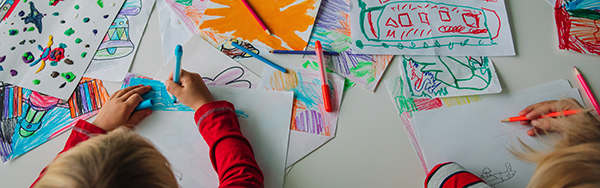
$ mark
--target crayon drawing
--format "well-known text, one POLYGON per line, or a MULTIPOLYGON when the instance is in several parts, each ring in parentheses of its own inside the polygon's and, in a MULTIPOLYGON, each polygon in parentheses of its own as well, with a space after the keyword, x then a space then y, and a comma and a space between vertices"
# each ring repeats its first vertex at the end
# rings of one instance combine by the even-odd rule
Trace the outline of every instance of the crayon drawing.
POLYGON ((469 55, 515 55, 504 1, 493 1, 469 0, 456 2, 448 0, 426 1, 392 0, 352 0, 351 19, 353 49, 356 53, 410 55, 448 55, 452 56, 469 55))
MULTIPOLYGON (((106 32, 124 3, 122 0, 103 0, 102 6, 95 1, 66 1, 31 0, 27 1, 13 1, 12 13, 2 21, 0 36, 0 60, 2 64, 0 70, 0 80, 25 88, 65 100, 69 99, 91 61, 106 32)), ((7 6, 8 1, 1 0, 7 6)))
POLYGON ((170 8, 180 19, 188 29, 192 33, 199 34, 198 27, 206 9, 210 1, 211 0, 164 0, 170 8))
POLYGON ((565 50, 574 51, 579 53, 596 55, 600 55, 600 35, 598 31, 600 30, 600 4, 595 0, 557 0, 555 7, 555 16, 559 40, 559 48, 565 50))
POLYGON ((398 76, 387 80, 385 82, 389 94, 396 107, 399 116, 403 124, 415 151, 421 162, 423 168, 427 173, 427 165, 417 137, 415 133, 414 122, 412 115, 413 112, 430 110, 468 104, 482 100, 478 95, 469 96, 438 98, 414 98, 405 95, 405 84, 402 76, 398 76))
POLYGON ((223 43, 224 39, 234 38, 239 40, 251 42, 253 44, 280 50, 302 50, 306 48, 310 34, 312 30, 321 0, 291 0, 275 1, 268 3, 258 0, 248 0, 249 3, 273 35, 266 33, 247 9, 241 1, 223 0, 211 0, 203 15, 198 27, 202 36, 214 45, 223 43))
MULTIPOLYGON (((372 55, 354 54, 351 48, 351 36, 350 21, 349 17, 350 13, 350 3, 346 0, 329 0, 322 2, 309 43, 309 48, 314 48, 315 40, 320 40, 323 44, 323 49, 327 51, 335 51, 341 53, 336 56, 326 56, 326 62, 332 61, 330 65, 328 62, 328 67, 357 84, 368 90, 373 92, 378 84, 383 73, 391 61, 393 57, 392 55, 372 55)), ((304 56, 314 61, 316 61, 316 56, 304 56)))
POLYGON ((96 79, 82 78, 76 88, 72 97, 68 100, 63 100, 23 88, 6 83, 0 82, 0 145, 0 156, 4 162, 19 156, 44 143, 73 126, 76 120, 82 119, 84 120, 96 114, 108 98, 108 95, 101 81, 96 79))
POLYGON ((343 85, 344 79, 338 75, 332 74, 328 74, 328 82, 333 104, 333 111, 328 113, 324 108, 321 87, 322 83, 320 79, 320 72, 304 69, 288 69, 288 73, 283 73, 271 68, 266 68, 263 72, 261 84, 263 89, 278 91, 294 91, 294 101, 291 128, 291 130, 326 136, 331 136, 335 133, 343 91, 343 85))
POLYGON ((460 57, 438 56, 431 57, 425 56, 402 56, 401 73, 404 77, 407 90, 405 90, 407 96, 418 98, 433 98, 481 94, 498 93, 502 90, 499 82, 492 61, 487 57, 460 57))
POLYGON ((93 58, 92 62, 86 71, 85 76, 110 81, 121 82, 125 76, 132 62, 139 43, 146 27, 150 14, 156 0, 147 1, 137 0, 127 0, 105 35, 101 44, 93 58))

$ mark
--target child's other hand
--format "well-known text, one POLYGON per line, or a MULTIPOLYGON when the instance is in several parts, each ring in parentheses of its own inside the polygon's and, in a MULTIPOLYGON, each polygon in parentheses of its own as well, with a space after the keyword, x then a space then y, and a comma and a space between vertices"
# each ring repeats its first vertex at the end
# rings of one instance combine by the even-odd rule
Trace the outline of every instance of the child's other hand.
POLYGON ((173 82, 173 72, 171 72, 170 76, 165 82, 167 89, 167 91, 174 95, 179 101, 195 110, 196 110, 206 103, 213 102, 214 100, 210 92, 206 86, 202 78, 199 74, 195 73, 191 73, 186 71, 182 69, 180 75, 180 85, 173 82))
POLYGON ((123 125, 131 128, 141 121, 144 118, 153 112, 149 109, 145 109, 134 112, 133 111, 139 103, 143 101, 141 95, 150 91, 152 86, 146 86, 138 85, 136 86, 131 86, 115 92, 102 107, 92 124, 108 132, 109 132, 123 125))
POLYGON ((528 136, 535 136, 537 131, 538 134, 542 134, 545 132, 542 130, 551 131, 560 131, 560 127, 553 122, 550 118, 535 119, 539 117, 539 116, 554 112, 561 111, 571 110, 576 109, 580 109, 584 108, 573 98, 569 98, 559 102, 556 100, 546 101, 534 104, 527 107, 523 110, 519 112, 519 116, 524 116, 529 120, 519 122, 523 125, 527 125, 531 124, 534 128, 527 131, 528 136))

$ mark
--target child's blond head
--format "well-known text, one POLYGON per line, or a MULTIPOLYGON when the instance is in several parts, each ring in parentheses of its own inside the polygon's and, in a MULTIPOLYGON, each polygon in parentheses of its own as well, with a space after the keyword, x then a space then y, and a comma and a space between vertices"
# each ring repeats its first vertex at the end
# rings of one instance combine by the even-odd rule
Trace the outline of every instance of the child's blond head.
POLYGON ((47 168, 44 174, 34 187, 91 187, 95 188, 144 187, 179 187, 170 166, 170 165, 164 156, 151 144, 144 138, 124 127, 121 127, 105 135, 99 135, 81 143, 67 151, 59 155, 47 168))

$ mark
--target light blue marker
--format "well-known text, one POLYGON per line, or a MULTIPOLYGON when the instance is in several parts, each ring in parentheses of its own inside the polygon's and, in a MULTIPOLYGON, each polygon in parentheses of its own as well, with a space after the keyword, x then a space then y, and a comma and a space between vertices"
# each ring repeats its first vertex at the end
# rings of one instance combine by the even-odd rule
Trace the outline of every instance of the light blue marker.
POLYGON ((287 69, 270 61, 263 57, 240 45, 235 42, 231 42, 231 44, 235 47, 256 58, 260 60, 274 68, 284 73, 287 73, 287 69))
MULTIPOLYGON (((174 71, 173 76, 173 80, 176 84, 180 84, 180 77, 181 63, 181 59, 183 54, 183 50, 181 45, 177 45, 175 49, 175 55, 176 59, 174 71)), ((177 99, 174 95, 173 97, 173 103, 177 103, 177 99)))
POLYGON ((143 101, 133 110, 136 111, 141 110, 147 108, 148 108, 154 105, 154 101, 152 99, 148 99, 148 100, 143 101))

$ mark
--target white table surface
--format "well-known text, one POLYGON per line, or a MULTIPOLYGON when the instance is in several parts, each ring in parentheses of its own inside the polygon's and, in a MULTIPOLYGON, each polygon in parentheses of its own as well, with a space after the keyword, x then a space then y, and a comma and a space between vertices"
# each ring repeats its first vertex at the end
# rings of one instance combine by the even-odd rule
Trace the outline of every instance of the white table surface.
MULTIPOLYGON (((425 175, 417 158, 384 84, 380 84, 374 94, 358 86, 346 92, 344 96, 335 138, 296 164, 286 176, 284 187, 422 187, 425 175)), ((492 57, 503 88, 503 92, 511 92, 559 79, 569 79, 574 87, 582 89, 573 72, 573 66, 577 66, 585 77, 598 98, 600 91, 600 57, 564 51, 557 49, 558 42, 552 6, 545 0, 506 0, 517 56, 509 57, 492 57)), ((22 156, 0 165, 0 187, 28 187, 37 177, 41 169, 48 165, 63 147, 69 134, 63 134, 22 156)), ((149 24, 130 72, 147 76, 154 76, 163 65, 158 19, 156 12, 151 15, 149 24)), ((383 80, 399 75, 398 59, 394 59, 385 74, 383 80)), ((104 83, 111 93, 120 87, 120 83, 104 83)), ((300 66, 301 62, 290 62, 282 59, 275 62, 287 65, 300 66)), ((261 73, 263 65, 246 65, 257 73, 261 73)), ((587 107, 592 107, 587 96, 583 95, 587 107)))

